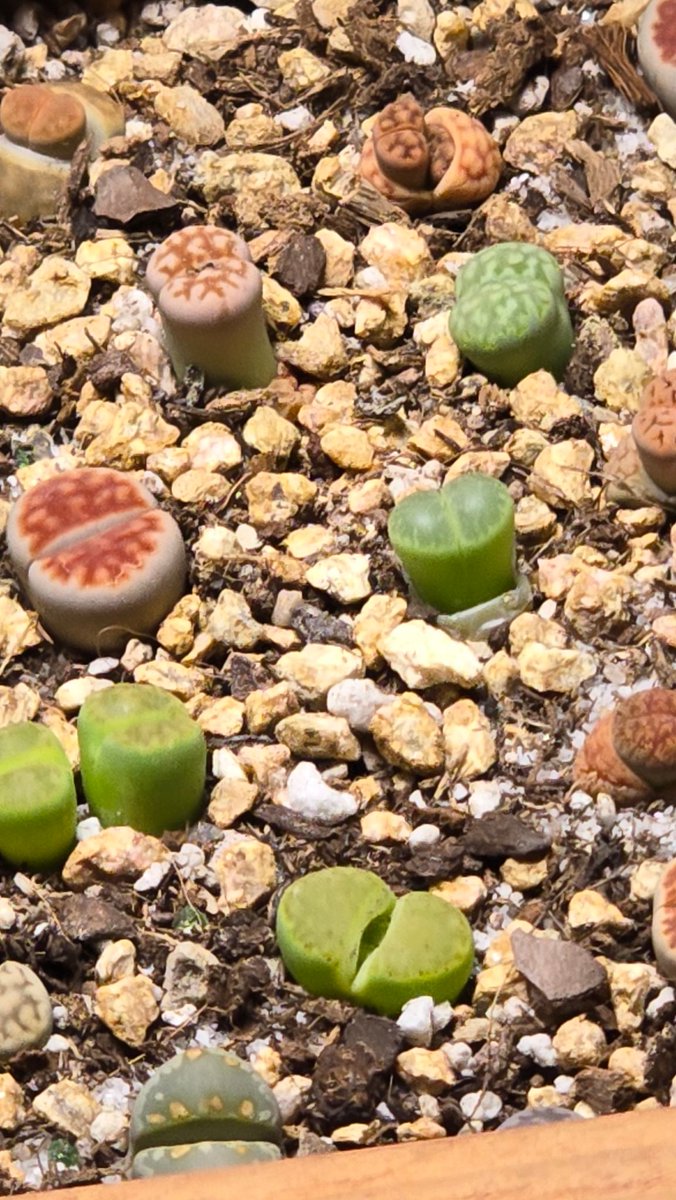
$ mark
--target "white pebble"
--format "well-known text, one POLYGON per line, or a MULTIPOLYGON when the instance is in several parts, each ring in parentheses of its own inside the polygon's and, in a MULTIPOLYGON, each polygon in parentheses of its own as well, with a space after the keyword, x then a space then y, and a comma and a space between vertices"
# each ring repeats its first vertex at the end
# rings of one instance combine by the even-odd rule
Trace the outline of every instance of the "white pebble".
POLYGON ((516 1047, 519 1052, 532 1059, 542 1067, 554 1067, 557 1062, 557 1055, 552 1043, 550 1036, 544 1033, 537 1033, 533 1035, 527 1035, 520 1038, 516 1047))
POLYGON ((17 919, 17 915, 10 901, 4 898, 0 898, 0 930, 10 930, 15 924, 17 919))
POLYGON ((101 832, 102 827, 97 817, 88 817, 78 823, 76 829, 76 837, 78 842, 84 841, 91 837, 96 835, 101 832))
POLYGON ((460 1073, 468 1067, 473 1057, 473 1053, 469 1044, 465 1042, 460 1041, 446 1043, 441 1047, 452 1068, 460 1073))
POLYGON ((306 106, 301 105, 280 113, 275 116, 274 120, 283 128, 291 132, 294 132, 305 128, 312 123, 313 119, 312 114, 306 106))
POLYGON ((564 1096, 569 1094, 575 1082, 574 1076, 560 1075, 555 1077, 553 1086, 559 1094, 564 1096))
POLYGON ((499 807, 501 798, 499 788, 495 785, 488 783, 483 783, 473 789, 469 802, 469 810, 472 816, 476 818, 480 818, 488 813, 494 811, 499 807))
POLYGON ((301 762, 289 773, 282 803, 287 807, 305 818, 329 823, 343 820, 356 814, 358 807, 356 799, 348 792, 339 791, 328 786, 313 763, 301 762))
POLYGON ((152 863, 133 884, 133 888, 137 893, 142 893, 156 890, 160 885, 171 868, 171 862, 165 861, 152 863))
POLYGON ((659 1014, 660 1010, 664 1007, 674 1002, 676 995, 674 988, 670 986, 666 986, 659 991, 658 995, 646 1006, 646 1014, 650 1017, 654 1017, 659 1014))
POLYGON ((434 1029, 433 1022, 434 1002, 431 996, 419 996, 405 1003, 398 1019, 397 1024, 406 1038, 412 1045, 426 1047, 430 1045, 434 1029))
POLYGON ((432 824, 422 824, 413 830, 409 836, 408 840, 408 844, 411 850, 432 846, 439 841, 441 834, 439 828, 432 824))
POLYGON ((460 1100, 460 1106, 463 1114, 467 1120, 480 1121, 490 1121, 496 1118, 502 1110, 503 1104, 499 1096, 489 1091, 476 1091, 465 1094, 460 1100))
POLYGON ((327 711, 333 715, 345 718, 353 731, 366 732, 375 713, 381 708, 394 702, 397 696, 382 691, 371 679, 346 679, 331 687, 327 695, 327 711))
POLYGON ((419 66, 432 65, 436 59, 436 53, 434 47, 429 43, 405 31, 396 38, 396 46, 402 54, 406 62, 412 62, 419 66))

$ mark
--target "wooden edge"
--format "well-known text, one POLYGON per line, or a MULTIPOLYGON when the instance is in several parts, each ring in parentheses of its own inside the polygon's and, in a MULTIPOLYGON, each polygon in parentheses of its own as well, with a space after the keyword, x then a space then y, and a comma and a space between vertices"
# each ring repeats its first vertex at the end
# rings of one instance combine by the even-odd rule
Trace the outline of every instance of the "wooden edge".
MULTIPOLYGON (((181 1174, 113 1185, 67 1189, 66 1200, 221 1200, 227 1196, 249 1200, 381 1200, 673 1200, 676 1195, 676 1110, 659 1109, 530 1128, 463 1136, 431 1142, 332 1153, 231 1169, 181 1174)), ((54 1200, 54 1190, 36 1195, 36 1200, 54 1200)))

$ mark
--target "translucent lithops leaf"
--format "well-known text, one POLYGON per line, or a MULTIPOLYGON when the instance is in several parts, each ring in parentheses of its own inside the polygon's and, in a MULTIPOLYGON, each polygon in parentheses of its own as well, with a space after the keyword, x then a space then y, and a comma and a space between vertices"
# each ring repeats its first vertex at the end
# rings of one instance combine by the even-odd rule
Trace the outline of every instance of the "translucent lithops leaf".
POLYGON ((158 1175, 170 1174, 221 1167, 228 1167, 258 1162, 275 1161, 281 1159, 281 1152, 277 1146, 269 1142, 239 1140, 223 1142, 207 1141, 146 1149, 139 1152, 132 1162, 132 1178, 148 1178, 158 1175))
POLYGON ((73 777, 67 758, 56 736, 42 725, 20 722, 0 730, 0 856, 14 865, 21 865, 40 870, 56 865, 65 859, 74 841, 76 820, 76 798, 73 777))

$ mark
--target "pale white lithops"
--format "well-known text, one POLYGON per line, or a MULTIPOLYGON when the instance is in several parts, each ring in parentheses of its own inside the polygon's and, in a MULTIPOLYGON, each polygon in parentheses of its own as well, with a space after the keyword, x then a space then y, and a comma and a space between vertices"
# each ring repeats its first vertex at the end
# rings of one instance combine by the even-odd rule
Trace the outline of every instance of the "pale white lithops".
POLYGON ((100 653, 118 648, 131 635, 152 632, 183 592, 186 570, 185 546, 179 527, 171 515, 159 508, 151 493, 126 473, 104 468, 85 468, 63 473, 40 484, 21 496, 11 510, 7 527, 7 544, 10 557, 29 598, 49 631, 60 640, 81 649, 100 653))
POLYGON ((148 264, 146 282, 160 311, 168 350, 177 376, 182 379, 188 366, 193 365, 202 371, 208 384, 224 385, 234 389, 266 387, 276 374, 276 363, 268 337, 262 307, 262 279, 242 238, 218 226, 192 226, 172 233, 154 252, 148 264))
POLYGON ((652 928, 652 939, 655 955, 659 969, 665 978, 676 982, 676 858, 668 863, 654 893, 652 928))
POLYGON ((644 75, 665 109, 672 117, 676 118, 676 0, 651 0, 640 19, 637 46, 639 59, 644 75))
POLYGON ((42 1046, 50 1036, 52 1029, 52 1008, 48 992, 36 974, 26 965, 11 960, 0 964, 0 1062, 5 1062, 20 1052, 42 1046))

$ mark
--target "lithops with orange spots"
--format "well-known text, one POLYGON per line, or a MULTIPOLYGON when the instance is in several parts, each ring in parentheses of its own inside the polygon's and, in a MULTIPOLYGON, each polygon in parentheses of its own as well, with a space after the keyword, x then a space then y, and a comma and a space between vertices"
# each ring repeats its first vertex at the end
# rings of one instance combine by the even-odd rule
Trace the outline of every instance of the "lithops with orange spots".
POLYGON ((203 1049, 195 1047, 178 1054, 154 1072, 140 1092, 133 1109, 130 1132, 134 1177, 196 1169, 208 1165, 225 1165, 278 1158, 282 1131, 281 1116, 273 1093, 258 1074, 232 1052, 216 1049, 203 1049))
POLYGON ((8 91, 0 104, 0 217, 26 222, 36 217, 53 216, 66 194, 73 156, 79 144, 88 139, 90 158, 95 158, 101 143, 125 131, 124 110, 117 102, 103 92, 77 82, 64 81, 57 83, 22 84, 8 91))
POLYGON ((646 78, 667 112, 672 118, 676 118, 676 0, 651 0, 640 19, 637 46, 639 60, 646 78))
POLYGON ((669 980, 676 981, 676 859, 667 864, 656 889, 653 900, 652 939, 656 960, 661 973, 669 980))
POLYGON ((654 378, 644 390, 639 411, 632 424, 632 434, 642 466, 652 482, 667 495, 676 495, 676 371, 667 371, 654 378))
POLYGON ((199 368, 209 385, 224 385, 232 389, 266 387, 276 375, 276 363, 267 333, 262 306, 262 279, 242 238, 218 226, 192 226, 173 233, 155 250, 147 266, 146 283, 156 302, 161 315, 167 347, 177 376, 182 379, 189 365, 199 368))
POLYGON ((496 187, 502 169, 502 160, 497 144, 479 121, 457 109, 437 107, 425 114, 413 95, 405 95, 384 109, 377 118, 363 149, 360 164, 360 174, 386 197, 411 213, 468 207, 485 199, 496 187))
POLYGON ((651 688, 619 701, 611 712, 605 714, 591 731, 576 758, 573 773, 575 783, 594 796, 602 792, 610 794, 620 806, 649 801, 657 796, 670 800, 676 798, 676 692, 669 689, 651 688))
POLYGON ((88 468, 62 473, 26 492, 11 509, 7 527, 8 554, 31 601, 51 635, 76 648, 99 653, 119 648, 132 633, 142 634, 152 632, 181 595, 185 584, 186 556, 183 538, 175 520, 159 507, 149 491, 125 473, 105 468, 88 468))

